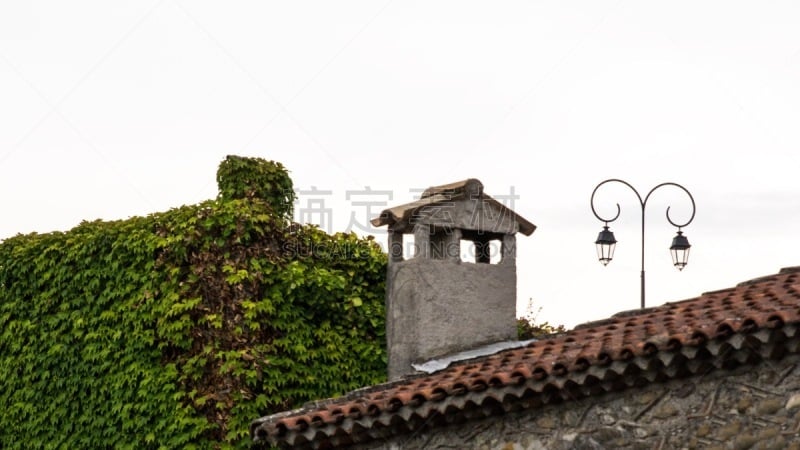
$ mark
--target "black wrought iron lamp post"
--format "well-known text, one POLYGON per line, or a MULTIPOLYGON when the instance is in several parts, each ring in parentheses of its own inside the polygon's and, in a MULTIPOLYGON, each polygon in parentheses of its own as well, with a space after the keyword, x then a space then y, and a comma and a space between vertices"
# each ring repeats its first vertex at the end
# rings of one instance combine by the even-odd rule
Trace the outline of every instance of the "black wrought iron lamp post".
POLYGON ((598 214, 594 206, 594 197, 598 189, 606 183, 614 182, 621 183, 629 187, 636 194, 641 206, 641 307, 645 308, 645 211, 647 202, 653 192, 663 186, 674 186, 680 188, 688 195, 692 205, 692 214, 687 222, 680 224, 673 222, 669 215, 670 206, 666 210, 666 218, 669 223, 678 228, 677 235, 673 238, 670 250, 674 266, 681 270, 687 265, 690 247, 687 237, 683 235, 681 228, 688 226, 695 217, 695 202, 690 192, 680 184, 669 182, 661 183, 650 190, 643 200, 638 191, 626 181, 618 179, 607 179, 596 186, 591 196, 590 205, 595 217, 604 223, 603 229, 599 234, 595 243, 597 247, 598 260, 606 266, 613 258, 616 242, 613 232, 609 230, 608 224, 614 221, 619 217, 621 210, 617 202, 617 213, 613 218, 605 219, 598 214))

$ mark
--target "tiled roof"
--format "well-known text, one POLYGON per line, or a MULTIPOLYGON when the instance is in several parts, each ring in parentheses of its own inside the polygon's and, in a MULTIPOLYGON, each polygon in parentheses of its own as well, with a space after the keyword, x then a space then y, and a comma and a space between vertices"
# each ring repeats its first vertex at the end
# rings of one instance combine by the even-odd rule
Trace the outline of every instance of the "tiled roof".
POLYGON ((427 375, 410 376, 402 380, 359 390, 340 398, 317 402, 300 409, 258 419, 251 424, 251 435, 255 441, 296 448, 333 448, 415 431, 421 428, 462 422, 498 414, 572 400, 680 377, 705 374, 714 370, 724 370, 800 351, 800 266, 782 270, 777 274, 742 283, 734 288, 706 293, 696 298, 647 309, 625 312, 522 347, 454 364, 444 370, 427 375))

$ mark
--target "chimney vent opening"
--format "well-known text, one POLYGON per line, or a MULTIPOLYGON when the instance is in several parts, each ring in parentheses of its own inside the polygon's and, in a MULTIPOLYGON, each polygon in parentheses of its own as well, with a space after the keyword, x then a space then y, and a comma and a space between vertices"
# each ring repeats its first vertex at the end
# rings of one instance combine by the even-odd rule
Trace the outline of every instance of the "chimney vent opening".
POLYGON ((414 259, 419 253, 419 250, 415 242, 414 234, 408 234, 404 236, 403 243, 403 250, 402 255, 404 260, 414 259))
POLYGON ((460 239, 460 249, 461 261, 466 263, 489 264, 499 264, 502 260, 502 241, 498 239, 482 240, 460 239))

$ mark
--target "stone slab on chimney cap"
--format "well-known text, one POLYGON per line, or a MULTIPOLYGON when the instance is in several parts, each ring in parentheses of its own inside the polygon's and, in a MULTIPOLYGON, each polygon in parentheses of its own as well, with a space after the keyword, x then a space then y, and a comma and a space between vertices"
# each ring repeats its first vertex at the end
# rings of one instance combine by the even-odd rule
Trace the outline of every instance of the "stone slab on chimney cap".
POLYGON ((488 344, 516 339, 516 233, 531 234, 537 227, 483 192, 483 183, 476 179, 468 180, 427 188, 419 200, 385 210, 371 222, 375 227, 387 225, 389 234, 389 263, 387 269, 386 320, 389 363, 389 379, 394 380, 415 372, 414 364, 488 344), (404 258, 404 238, 413 234, 415 251, 409 259, 404 258), (462 258, 461 241, 466 241, 472 250, 467 259, 462 258), (492 249, 499 258, 492 258, 492 249))

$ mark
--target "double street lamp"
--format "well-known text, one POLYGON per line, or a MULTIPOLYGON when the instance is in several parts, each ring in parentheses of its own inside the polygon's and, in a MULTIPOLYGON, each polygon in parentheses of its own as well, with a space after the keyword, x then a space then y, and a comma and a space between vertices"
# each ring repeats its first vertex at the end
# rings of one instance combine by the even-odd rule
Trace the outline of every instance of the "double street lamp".
POLYGON ((597 248, 598 259, 603 265, 607 265, 613 258, 616 242, 613 232, 609 228, 608 224, 614 221, 619 217, 621 210, 617 202, 617 213, 613 218, 605 219, 598 214, 594 205, 594 198, 598 189, 605 184, 612 182, 621 183, 627 186, 636 194, 641 206, 641 308, 645 308, 645 210, 647 202, 653 192, 663 186, 674 186, 680 188, 688 195, 692 205, 692 214, 688 221, 682 224, 675 223, 669 216, 670 206, 666 210, 667 221, 678 229, 670 248, 673 264, 677 268, 681 270, 687 265, 690 247, 691 247, 687 238, 680 229, 691 223, 695 215, 695 201, 687 189, 676 183, 668 182, 659 184, 650 190, 643 200, 638 191, 627 182, 619 179, 607 179, 596 186, 592 194, 590 202, 592 211, 597 219, 605 223, 595 243, 597 248))

